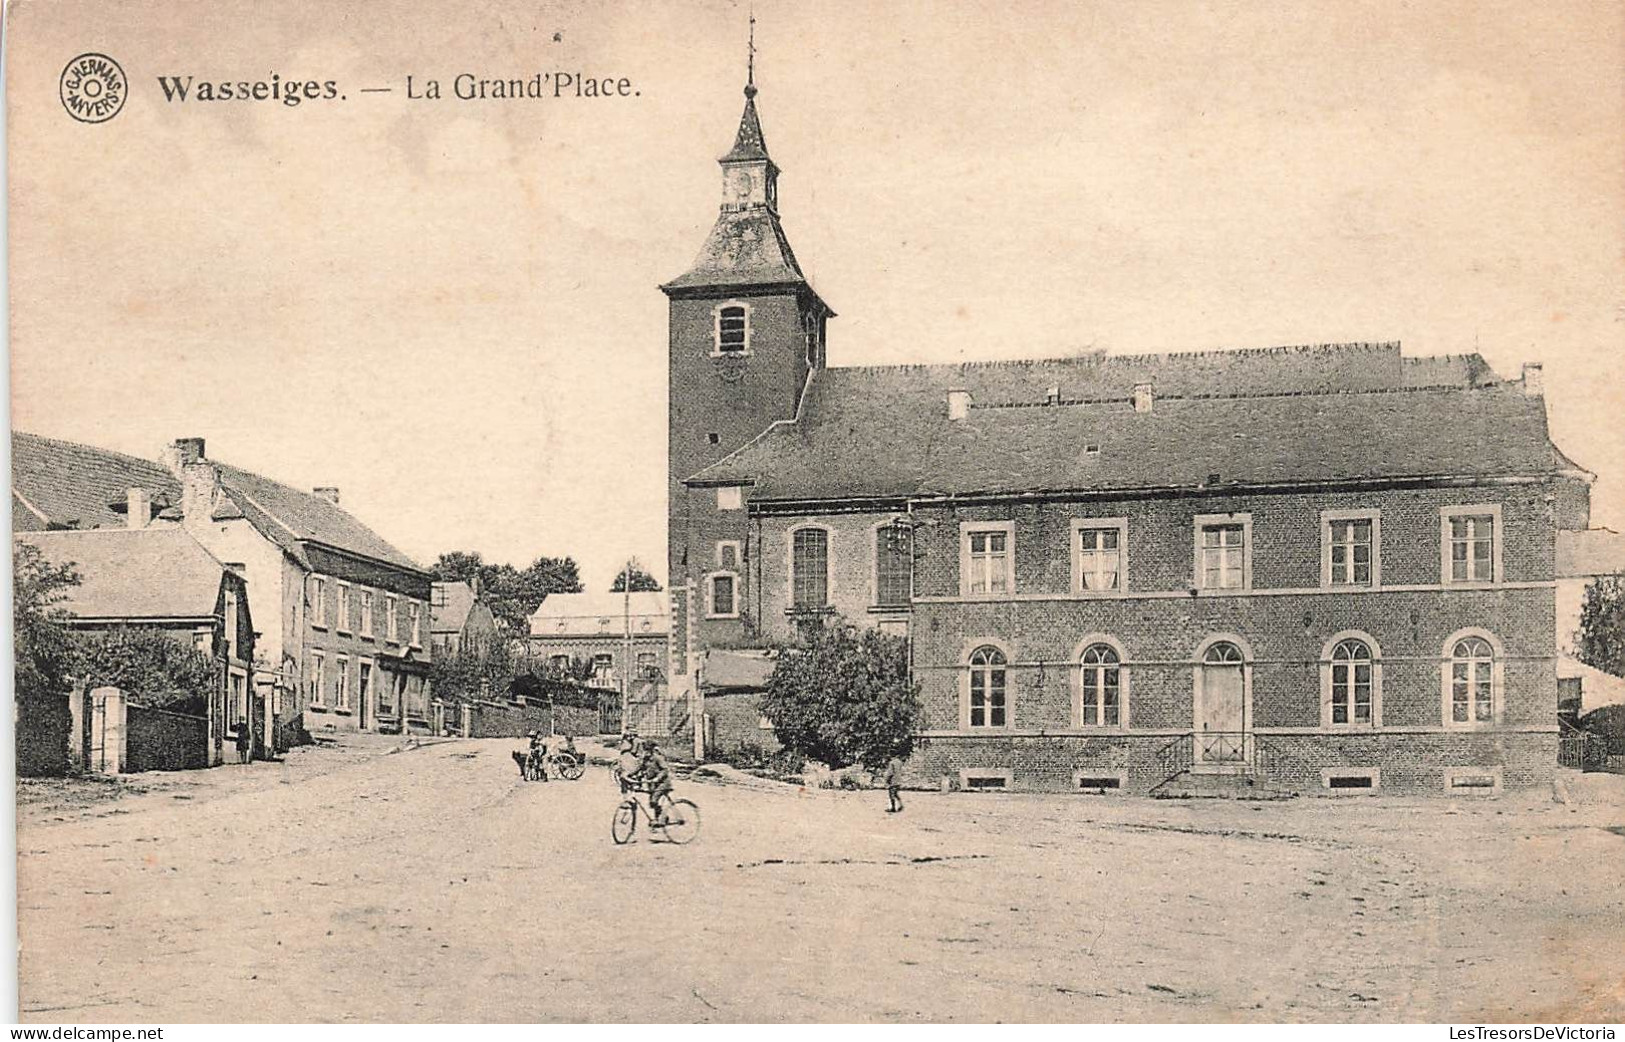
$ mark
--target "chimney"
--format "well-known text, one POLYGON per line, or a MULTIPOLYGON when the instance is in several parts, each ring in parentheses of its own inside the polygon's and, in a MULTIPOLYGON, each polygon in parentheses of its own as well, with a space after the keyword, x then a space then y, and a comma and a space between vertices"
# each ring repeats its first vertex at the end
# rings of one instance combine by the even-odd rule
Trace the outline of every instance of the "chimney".
POLYGON ((1152 383, 1139 383, 1134 386, 1133 397, 1134 411, 1138 413, 1152 413, 1154 397, 1152 383))
POLYGON ((188 464, 197 462, 205 458, 205 441, 202 437, 177 438, 171 445, 165 447, 163 454, 163 461, 170 470, 178 476, 182 475, 184 467, 188 464))
POLYGON ((1524 394, 1531 396, 1543 396, 1544 391, 1543 368, 1542 362, 1525 362, 1522 367, 1522 377, 1524 394))
POLYGON ((336 506, 340 504, 340 491, 338 487, 326 486, 322 486, 311 489, 314 495, 336 506))
POLYGON ((126 527, 133 530, 138 530, 147 527, 151 519, 151 500, 148 491, 142 488, 132 487, 127 490, 127 510, 126 527))
POLYGON ((972 401, 972 396, 968 390, 960 389, 952 389, 947 392, 948 419, 955 421, 964 421, 967 417, 972 401))
MULTIPOLYGON (((181 507, 183 525, 208 525, 220 494, 220 478, 218 469, 214 463, 206 459, 198 458, 182 464, 179 473, 181 485, 181 507)), ((192 439, 201 445, 201 439, 192 439)))

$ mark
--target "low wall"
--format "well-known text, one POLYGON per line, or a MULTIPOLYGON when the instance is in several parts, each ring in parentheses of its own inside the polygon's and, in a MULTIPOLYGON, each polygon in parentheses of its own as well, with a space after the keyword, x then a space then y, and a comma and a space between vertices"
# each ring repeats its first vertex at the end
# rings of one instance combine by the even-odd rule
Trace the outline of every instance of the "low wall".
POLYGON ((48 696, 25 696, 19 693, 16 706, 17 772, 19 776, 62 776, 67 772, 72 731, 72 716, 67 693, 48 696))
POLYGON ((596 735, 602 733, 601 714, 598 709, 558 704, 554 704, 553 709, 552 731, 556 733, 567 735, 596 735))
POLYGON ((533 730, 549 733, 551 721, 549 708, 542 706, 517 706, 506 703, 488 702, 474 702, 469 704, 469 730, 466 737, 475 738, 510 737, 523 737, 533 730))
POLYGON ((126 743, 123 771, 174 770, 204 768, 209 766, 209 725, 206 717, 183 714, 130 703, 125 709, 126 743))

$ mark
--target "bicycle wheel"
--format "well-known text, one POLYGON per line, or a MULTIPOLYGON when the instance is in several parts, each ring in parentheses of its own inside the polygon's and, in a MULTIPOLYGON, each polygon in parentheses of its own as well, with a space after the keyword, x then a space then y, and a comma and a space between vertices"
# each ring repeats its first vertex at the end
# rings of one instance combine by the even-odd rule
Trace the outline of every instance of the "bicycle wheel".
POLYGON ((697 806, 687 799, 676 799, 667 804, 664 830, 667 838, 672 842, 680 845, 690 842, 697 836, 700 826, 700 814, 697 806))
POLYGON ((560 774, 563 779, 572 781, 580 779, 583 775, 585 766, 582 760, 575 758, 567 758, 561 763, 560 774))
POLYGON ((612 821, 612 837, 617 845, 623 845, 630 841, 635 831, 637 812, 636 804, 631 801, 625 801, 618 806, 612 821))

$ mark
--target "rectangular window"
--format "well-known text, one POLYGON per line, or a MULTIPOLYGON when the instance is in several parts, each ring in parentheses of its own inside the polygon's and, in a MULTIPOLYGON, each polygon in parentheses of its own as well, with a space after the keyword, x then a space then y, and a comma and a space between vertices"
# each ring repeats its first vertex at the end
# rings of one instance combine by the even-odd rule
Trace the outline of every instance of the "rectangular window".
POLYGON ((1076 592, 1120 592, 1126 588, 1126 519, 1081 519, 1073 521, 1074 541, 1074 588, 1076 592))
POLYGON ((347 710, 351 709, 350 698, 348 659, 344 656, 337 656, 335 660, 335 707, 340 710, 347 710))
POLYGON ((719 569, 730 571, 736 570, 739 566, 741 555, 741 545, 738 540, 718 541, 716 548, 716 564, 719 569))
POLYGON ((1199 525, 1198 566, 1198 581, 1200 588, 1208 590, 1239 590, 1247 587, 1246 539, 1249 526, 1243 523, 1228 522, 1224 523, 1204 523, 1199 525))
POLYGON ((727 305, 717 309, 716 344, 717 354, 741 354, 747 352, 748 342, 748 310, 742 305, 727 305))
POLYGON ((1014 591, 1012 560, 1013 529, 1011 525, 1005 524, 998 527, 968 527, 963 530, 963 560, 964 572, 963 589, 966 596, 982 596, 1008 594, 1014 591))
POLYGON ((317 628, 326 628, 327 623, 326 612, 326 580, 319 576, 313 576, 310 581, 310 612, 309 617, 310 625, 317 628))
POLYGON ((371 590, 362 590, 360 594, 359 603, 360 616, 359 625, 359 634, 364 637, 373 637, 373 615, 374 595, 371 590))
POLYGON ((232 720, 239 729, 247 723, 249 714, 247 695, 246 675, 233 670, 230 675, 232 715, 232 720))
POLYGON ((1493 582, 1494 515, 1453 515, 1449 519, 1449 582, 1493 582))
POLYGON ((1332 585, 1371 585, 1372 529, 1370 519, 1331 521, 1330 565, 1332 585))
POLYGON ((888 524, 876 528, 876 605, 888 607, 907 606, 912 598, 912 531, 906 524, 888 524))
POLYGON ((412 647, 421 647, 421 616, 420 605, 416 602, 412 602, 409 607, 410 643, 412 647))
POLYGON ((309 680, 309 696, 311 705, 320 707, 326 705, 325 670, 325 655, 319 651, 313 651, 311 657, 311 674, 309 680))
POLYGON ((816 528, 800 528, 792 534, 792 603, 795 610, 816 611, 828 606, 828 531, 816 528))
POLYGON ((566 673, 569 671, 571 664, 570 656, 566 654, 555 654, 550 657, 549 661, 552 668, 560 673, 566 673))
POLYGON ((709 615, 716 617, 735 617, 738 613, 736 583, 736 577, 730 573, 715 574, 710 577, 710 606, 709 615))
POLYGON ((341 632, 350 632, 350 588, 347 583, 337 583, 336 602, 335 629, 341 632))
POLYGON ((614 662, 612 654, 600 654, 593 655, 593 679, 601 681, 607 681, 612 679, 614 674, 614 662))
POLYGON ((225 644, 228 660, 234 660, 239 657, 237 641, 238 633, 238 601, 236 592, 227 590, 225 594, 225 644))
POLYGON ((642 679, 653 679, 659 675, 657 652, 649 651, 639 651, 636 656, 637 674, 642 679))
POLYGON ((385 599, 386 611, 386 639, 392 643, 399 643, 398 597, 389 594, 385 599))

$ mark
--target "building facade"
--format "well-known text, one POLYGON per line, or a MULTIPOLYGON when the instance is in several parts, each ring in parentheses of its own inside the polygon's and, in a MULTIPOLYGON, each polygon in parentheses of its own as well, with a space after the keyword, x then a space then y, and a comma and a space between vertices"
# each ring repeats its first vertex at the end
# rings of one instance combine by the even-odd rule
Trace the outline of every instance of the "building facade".
POLYGON ((481 599, 473 584, 465 581, 452 582, 434 582, 431 593, 431 630, 434 655, 458 655, 468 648, 487 646, 497 638, 497 623, 491 607, 481 599))
POLYGON ((1591 477, 1551 445, 1539 366, 1506 381, 1476 355, 1408 357, 1393 342, 947 365, 826 368, 825 323, 832 315, 796 266, 777 212, 776 180, 749 87, 735 147, 723 158, 724 198, 716 227, 691 271, 662 287, 670 300, 672 671, 674 683, 703 689, 709 651, 786 640, 803 618, 838 619, 907 635, 926 714, 912 770, 919 781, 963 787, 1151 791, 1196 774, 1228 774, 1302 791, 1498 791, 1548 780, 1556 760, 1555 558, 1558 533, 1586 528, 1591 477))

